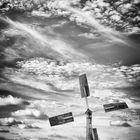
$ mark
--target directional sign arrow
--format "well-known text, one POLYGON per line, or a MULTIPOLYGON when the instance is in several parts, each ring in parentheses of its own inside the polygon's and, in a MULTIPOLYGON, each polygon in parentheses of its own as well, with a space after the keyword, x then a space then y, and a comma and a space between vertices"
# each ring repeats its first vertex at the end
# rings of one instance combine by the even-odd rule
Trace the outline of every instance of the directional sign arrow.
POLYGON ((84 75, 80 75, 79 78, 80 87, 81 93, 81 97, 84 98, 82 97, 86 97, 90 96, 89 88, 87 79, 86 74, 82 74, 84 75))
POLYGON ((74 121, 74 119, 72 113, 73 112, 68 112, 70 113, 67 113, 56 116, 49 118, 49 121, 51 126, 60 125, 66 123, 68 123, 74 121))
POLYGON ((108 112, 116 110, 128 108, 128 105, 124 102, 120 103, 112 103, 103 105, 104 107, 105 112, 108 112))

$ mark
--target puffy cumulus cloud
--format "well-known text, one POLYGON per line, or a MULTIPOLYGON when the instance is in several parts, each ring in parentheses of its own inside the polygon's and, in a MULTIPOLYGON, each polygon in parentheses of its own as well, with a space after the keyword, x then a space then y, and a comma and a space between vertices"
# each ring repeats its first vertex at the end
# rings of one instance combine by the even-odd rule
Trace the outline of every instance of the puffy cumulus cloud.
POLYGON ((17 64, 21 69, 19 71, 31 73, 39 75, 46 75, 54 77, 65 77, 78 76, 80 73, 89 71, 93 69, 94 69, 94 65, 91 64, 93 63, 87 62, 72 62, 68 63, 63 61, 57 61, 48 59, 40 58, 34 58, 27 61, 22 61, 17 63, 17 64))
POLYGON ((51 17, 51 14, 49 13, 45 13, 47 12, 33 10, 32 13, 33 16, 38 16, 47 17, 45 18, 51 17))
POLYGON ((79 83, 78 78, 80 74, 86 73, 88 78, 90 88, 93 89, 98 88, 102 89, 103 88, 114 88, 133 87, 137 85, 139 85, 139 79, 140 81, 139 75, 140 71, 139 70, 140 66, 139 65, 127 66, 122 66, 116 65, 112 66, 102 65, 96 64, 92 62, 71 62, 59 61, 43 58, 33 58, 25 61, 21 61, 17 63, 18 69, 13 70, 6 72, 7 70, 6 68, 5 71, 5 76, 7 77, 11 80, 16 83, 21 83, 19 84, 25 85, 44 91, 57 93, 57 92, 62 94, 61 92, 79 91, 79 83), (9 74, 7 76, 6 74, 7 72, 9 74))
POLYGON ((21 129, 40 129, 40 127, 36 126, 38 125, 32 124, 18 124, 18 127, 21 129))
POLYGON ((30 108, 28 108, 24 110, 19 110, 15 112, 12 112, 12 116, 21 117, 31 117, 39 119, 44 119, 42 118, 46 119, 45 118, 47 119, 48 118, 47 115, 46 115, 39 110, 30 108))
POLYGON ((6 72, 9 79, 10 79, 14 82, 30 86, 34 88, 40 89, 44 91, 56 92, 60 92, 62 90, 71 90, 69 91, 75 90, 79 90, 79 87, 78 76, 84 73, 86 73, 88 77, 89 85, 91 85, 91 88, 98 88, 129 87, 134 86, 134 82, 130 82, 130 81, 134 81, 138 83, 139 79, 139 66, 134 65, 134 66, 129 67, 125 66, 108 66, 96 64, 92 62, 69 62, 59 61, 42 58, 33 58, 25 61, 21 61, 17 63, 18 69, 15 69, 15 71, 10 71, 6 72))
POLYGON ((31 108, 35 108, 41 111, 42 113, 43 111, 45 115, 47 112, 45 112, 49 109, 47 108, 56 108, 58 105, 58 103, 54 101, 49 101, 41 100, 38 100, 31 102, 30 106, 31 108))
POLYGON ((137 65, 127 66, 121 66, 119 69, 119 71, 121 71, 125 77, 126 77, 129 82, 134 83, 137 85, 139 85, 140 77, 140 66, 138 63, 137 65))
POLYGON ((92 70, 96 70, 96 66, 89 62, 70 62, 58 61, 42 58, 33 58, 26 61, 21 61, 17 63, 18 69, 14 69, 17 71, 15 71, 11 69, 5 69, 5 76, 11 80, 15 83, 20 83, 20 84, 29 86, 35 88, 43 90, 41 91, 54 92, 61 92, 62 90, 66 90, 71 91, 77 89, 77 86, 79 89, 79 82, 77 81, 79 74, 86 73, 92 70))
POLYGON ((34 129, 39 129, 41 128, 36 125, 29 122, 25 121, 18 120, 12 117, 8 117, 10 118, 5 118, 0 120, 0 125, 3 126, 15 126, 21 129, 29 129, 27 128, 34 129))
MULTIPOLYGON (((35 0, 24 0, 20 1, 14 0, 6 0, 10 2, 6 4, 3 3, 7 3, 3 0, 2 0, 0 4, 2 11, 8 11, 13 9, 15 10, 19 10, 30 11, 30 12, 35 11, 39 11, 38 13, 42 16, 47 17, 51 15, 60 16, 67 16, 70 20, 75 21, 79 24, 80 23, 84 23, 82 22, 86 19, 80 17, 71 11, 68 7, 68 6, 73 7, 80 10, 80 11, 84 11, 84 13, 89 13, 95 18, 99 21, 99 23, 103 24, 117 30, 121 31, 130 32, 134 31, 133 29, 137 27, 139 28, 140 27, 139 22, 140 19, 138 18, 139 12, 139 0, 124 0, 126 1, 118 0, 119 1, 113 0, 63 0, 39 0, 41 1, 35 0)), ((136 31, 134 32, 138 32, 140 31, 136 31)))
POLYGON ((20 124, 23 124, 25 122, 14 119, 16 118, 11 117, 7 118, 5 118, 1 120, 0 121, 1 125, 4 126, 12 126, 20 124))
POLYGON ((120 126, 127 127, 131 127, 131 126, 127 121, 123 121, 117 120, 119 121, 111 121, 110 124, 112 126, 120 126))
POLYGON ((128 0, 124 2, 125 1, 114 1, 96 0, 92 1, 88 0, 82 1, 83 0, 78 1, 77 0, 75 4, 73 1, 58 1, 56 0, 54 5, 52 4, 50 5, 53 5, 50 9, 53 7, 54 11, 58 11, 56 10, 58 9, 62 11, 69 11, 72 13, 70 14, 69 15, 69 19, 78 23, 85 23, 87 24, 85 20, 87 18, 83 18, 78 14, 72 10, 72 7, 74 7, 74 10, 78 10, 77 9, 81 12, 87 13, 91 15, 93 15, 88 18, 93 18, 93 17, 100 23, 104 25, 108 26, 117 30, 119 30, 129 32, 127 31, 132 32, 134 27, 139 27, 138 20, 134 20, 135 17, 137 17, 138 13, 137 11, 139 11, 138 4, 136 3, 132 0, 130 1, 128 0), (132 12, 133 10, 133 14, 132 12))
MULTIPOLYGON (((76 23, 81 25, 82 24, 83 24, 91 28, 95 28, 93 29, 101 35, 109 39, 110 40, 116 41, 117 42, 126 43, 125 41, 121 39, 122 37, 122 35, 118 32, 112 28, 109 27, 103 24, 101 23, 103 22, 99 22, 91 11, 85 10, 87 11, 82 11, 82 10, 78 8, 74 8, 70 6, 66 6, 65 9, 69 10, 72 14, 69 17, 70 20, 76 22, 76 23)), ((102 18, 100 19, 105 19, 101 17, 101 14, 97 13, 98 16, 102 18)), ((118 18, 114 16, 114 18, 118 19, 120 18, 118 18)))
POLYGON ((24 102, 21 98, 17 98, 10 95, 6 97, 0 97, 0 106, 9 105, 15 105, 20 104, 24 102))
MULTIPOLYGON (((75 103, 73 102, 75 101, 69 101, 65 102, 64 100, 57 99, 57 98, 56 96, 55 101, 51 98, 48 100, 41 100, 31 101, 30 108, 33 108, 39 110, 44 114, 47 114, 49 117, 59 115, 61 111, 61 114, 68 112, 70 109, 71 111, 73 107, 74 108, 74 112, 72 113, 77 114, 82 110, 78 108, 82 105, 80 104, 84 105, 83 104, 79 102, 75 103), (59 113, 58 111, 59 109, 59 113)), ((75 97, 75 95, 73 95, 71 96, 75 97)), ((67 98, 69 98, 68 96, 67 98)))

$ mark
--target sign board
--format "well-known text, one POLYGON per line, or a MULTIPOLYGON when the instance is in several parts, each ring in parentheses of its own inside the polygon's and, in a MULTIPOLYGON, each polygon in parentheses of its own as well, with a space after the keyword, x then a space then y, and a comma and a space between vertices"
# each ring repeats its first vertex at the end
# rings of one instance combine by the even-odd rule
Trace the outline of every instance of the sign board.
POLYGON ((79 78, 80 87, 81 93, 81 97, 84 98, 82 97, 86 97, 90 96, 89 88, 87 79, 86 74, 82 74, 84 75, 80 75, 79 78))
POLYGON ((106 113, 107 112, 108 112, 116 110, 128 108, 128 105, 124 102, 120 103, 112 103, 103 105, 106 113))
POLYGON ((67 113, 56 116, 49 118, 49 121, 51 126, 60 125, 66 123, 68 123, 74 121, 74 119, 72 113, 73 112, 68 112, 70 113, 67 113))
POLYGON ((99 140, 97 130, 96 128, 91 129, 93 130, 93 139, 95 140, 99 140))

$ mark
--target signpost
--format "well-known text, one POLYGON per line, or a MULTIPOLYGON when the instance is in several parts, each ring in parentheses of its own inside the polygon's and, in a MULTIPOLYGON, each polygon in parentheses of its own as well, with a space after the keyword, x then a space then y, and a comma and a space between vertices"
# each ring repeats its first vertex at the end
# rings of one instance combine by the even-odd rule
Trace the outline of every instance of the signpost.
POLYGON ((92 125, 92 111, 89 109, 87 109, 86 113, 85 111, 86 117, 86 140, 95 140, 93 138, 92 125))
POLYGON ((82 74, 84 75, 80 75, 79 78, 80 87, 81 93, 81 98, 85 98, 87 111, 85 112, 86 116, 86 140, 97 140, 95 139, 94 138, 94 134, 92 130, 92 112, 89 108, 88 101, 87 97, 90 96, 89 88, 87 79, 86 74, 82 74))
POLYGON ((105 112, 108 112, 116 110, 128 108, 128 105, 124 102, 120 103, 112 103, 103 105, 104 107, 105 112))
MULTIPOLYGON (((81 93, 81 98, 85 98, 86 104, 86 109, 87 109, 85 113, 86 115, 86 140, 98 140, 97 128, 96 130, 96 128, 92 128, 92 112, 89 108, 88 102, 88 98, 86 97, 90 96, 89 88, 87 79, 86 74, 83 74, 79 76, 79 80, 81 93)), ((72 113, 73 112, 69 112, 69 113, 62 114, 57 116, 51 117, 50 116, 49 120, 51 126, 59 125, 67 123, 74 121, 74 119, 72 113)), ((124 102, 120 103, 115 103, 105 104, 104 106, 105 112, 113 111, 116 110, 128 108, 127 104, 124 102)))
POLYGON ((66 123, 68 123, 74 121, 74 119, 72 113, 73 112, 68 112, 70 113, 67 113, 56 116, 49 118, 49 121, 51 126, 60 125, 66 123))

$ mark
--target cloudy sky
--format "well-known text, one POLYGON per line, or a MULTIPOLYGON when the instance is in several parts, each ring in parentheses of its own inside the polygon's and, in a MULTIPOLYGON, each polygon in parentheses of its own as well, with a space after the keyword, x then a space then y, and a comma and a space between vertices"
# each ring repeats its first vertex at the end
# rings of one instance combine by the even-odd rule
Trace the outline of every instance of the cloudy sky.
MULTIPOLYGON (((86 123, 85 114, 86 109, 84 99, 81 99, 79 84, 79 75, 86 73, 88 80, 90 91, 90 97, 88 97, 90 109, 93 111, 93 127, 97 127, 100 140, 118 139, 121 140, 139 140, 139 118, 140 98, 139 94, 140 68, 140 59, 139 25, 134 22, 125 22, 122 16, 129 10, 133 9, 133 14, 137 8, 137 1, 120 5, 120 11, 112 9, 111 3, 104 2, 100 0, 85 3, 81 7, 79 1, 49 1, 47 5, 51 12, 42 11, 38 8, 29 13, 20 13, 16 12, 1 14, 0 19, 0 138, 3 139, 43 140, 41 139, 56 140, 84 140, 86 123), (48 119, 50 117, 62 114, 68 112, 72 112, 74 117, 74 122, 54 127, 50 127, 48 119), (127 102, 129 109, 105 113, 103 107, 104 103, 127 102), (120 26, 127 27, 120 30, 120 26), (106 19, 108 14, 108 21, 106 19), (114 135, 114 129, 116 132, 114 135)), ((121 4, 121 0, 113 4, 113 6, 121 4)), ((135 20, 137 19, 137 15, 133 15, 135 20)))

